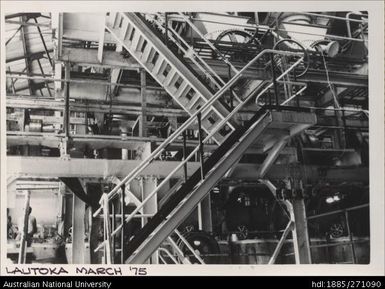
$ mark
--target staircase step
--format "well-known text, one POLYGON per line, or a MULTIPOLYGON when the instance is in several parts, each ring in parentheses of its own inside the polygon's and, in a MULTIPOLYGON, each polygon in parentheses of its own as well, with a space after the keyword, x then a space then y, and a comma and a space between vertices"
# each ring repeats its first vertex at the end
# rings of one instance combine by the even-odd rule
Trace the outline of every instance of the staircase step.
MULTIPOLYGON (((151 75, 158 83, 162 85, 169 94, 187 111, 191 114, 198 109, 212 97, 211 93, 191 72, 164 44, 151 30, 143 21, 141 18, 134 13, 117 13, 117 15, 111 13, 107 23, 113 23, 112 28, 108 29, 113 32, 114 36, 121 40, 124 47, 151 75), (194 98, 198 92, 202 100, 194 98), (191 100, 197 101, 200 103, 191 102, 191 100)), ((222 106, 218 101, 214 105, 217 109, 221 118, 228 114, 227 109, 222 106)))
POLYGON ((126 37, 129 26, 130 28, 130 24, 128 20, 129 19, 124 18, 123 21, 122 26, 121 28, 119 37, 124 40, 126 37))

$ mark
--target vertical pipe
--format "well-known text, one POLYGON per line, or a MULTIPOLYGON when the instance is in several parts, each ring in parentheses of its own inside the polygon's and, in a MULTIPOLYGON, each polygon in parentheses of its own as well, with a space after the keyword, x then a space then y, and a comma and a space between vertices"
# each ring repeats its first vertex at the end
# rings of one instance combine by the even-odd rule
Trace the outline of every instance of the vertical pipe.
POLYGON ((65 93, 64 100, 65 102, 63 116, 63 128, 65 136, 64 143, 63 142, 64 147, 64 151, 63 154, 66 155, 68 154, 68 143, 70 132, 70 110, 69 105, 70 85, 69 81, 70 79, 70 64, 67 62, 65 65, 65 81, 66 79, 65 86, 65 93))
POLYGON ((24 214, 23 225, 21 238, 20 247, 18 259, 18 264, 24 264, 26 261, 26 250, 28 230, 29 221, 28 223, 29 215, 29 211, 30 195, 30 191, 25 191, 25 195, 24 214))
POLYGON ((121 264, 124 264, 125 244, 124 245, 125 228, 124 223, 124 213, 125 205, 124 201, 125 189, 125 185, 122 185, 121 192, 121 221, 123 225, 121 231, 121 248, 120 246, 121 252, 121 264))
POLYGON ((352 260, 353 264, 356 264, 356 257, 354 243, 352 234, 350 228, 348 215, 348 211, 346 209, 345 211, 345 219, 347 230, 349 237, 351 249, 352 256, 352 260))

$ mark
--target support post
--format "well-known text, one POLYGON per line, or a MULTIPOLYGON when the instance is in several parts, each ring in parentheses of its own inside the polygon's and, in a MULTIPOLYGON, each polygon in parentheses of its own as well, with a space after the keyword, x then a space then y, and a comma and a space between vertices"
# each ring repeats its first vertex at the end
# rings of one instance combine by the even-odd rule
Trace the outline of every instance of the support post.
POLYGON ((295 224, 293 232, 293 241, 294 249, 296 264, 311 264, 310 242, 309 240, 307 224, 305 206, 303 198, 299 198, 291 201, 293 208, 293 212, 294 216, 295 224))
MULTIPOLYGON (((203 165, 204 161, 204 155, 203 140, 201 124, 201 113, 198 113, 197 117, 198 121, 198 131, 199 151, 200 169, 201 175, 201 177, 202 181, 205 177, 205 174, 203 165)), ((203 230, 202 202, 200 202, 197 207, 198 217, 198 228, 200 231, 203 230)))
MULTIPOLYGON (((154 177, 149 177, 145 178, 141 178, 142 190, 143 195, 142 196, 142 200, 144 200, 157 186, 157 179, 154 177)), ((155 196, 149 200, 143 207, 143 214, 155 214, 157 211, 157 195, 153 195, 155 196)), ((152 254, 151 259, 151 264, 158 264, 159 257, 158 255, 158 251, 156 251, 152 254)), ((143 226, 147 222, 147 218, 142 218, 143 222, 143 226)))
POLYGON ((98 46, 98 52, 97 56, 99 63, 102 63, 103 61, 103 52, 104 48, 105 30, 105 21, 101 21, 100 26, 101 24, 100 31, 98 46))
POLYGON ((83 264, 85 259, 85 246, 84 242, 85 230, 84 220, 85 216, 85 203, 73 193, 73 201, 72 224, 72 264, 83 264))

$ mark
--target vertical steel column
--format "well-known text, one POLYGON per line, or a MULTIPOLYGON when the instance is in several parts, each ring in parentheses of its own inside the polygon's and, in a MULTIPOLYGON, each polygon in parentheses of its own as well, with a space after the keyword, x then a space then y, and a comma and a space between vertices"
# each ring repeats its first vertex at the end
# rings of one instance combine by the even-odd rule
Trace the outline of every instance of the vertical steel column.
POLYGON ((297 264, 311 264, 310 242, 309 240, 307 223, 306 218, 305 204, 303 199, 293 199, 292 202, 295 224, 293 232, 293 241, 295 257, 297 264))
POLYGON ((74 194, 73 195, 73 200, 72 223, 72 264, 84 264, 85 248, 84 240, 85 230, 84 222, 85 214, 85 203, 74 194))

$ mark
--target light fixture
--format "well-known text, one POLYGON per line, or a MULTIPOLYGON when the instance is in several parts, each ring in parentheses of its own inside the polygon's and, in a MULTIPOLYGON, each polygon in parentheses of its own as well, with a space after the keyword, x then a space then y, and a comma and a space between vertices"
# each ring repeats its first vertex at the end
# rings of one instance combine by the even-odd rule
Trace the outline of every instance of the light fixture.
POLYGON ((326 203, 330 204, 341 200, 340 196, 339 195, 335 195, 333 196, 327 197, 325 201, 326 201, 326 203))

